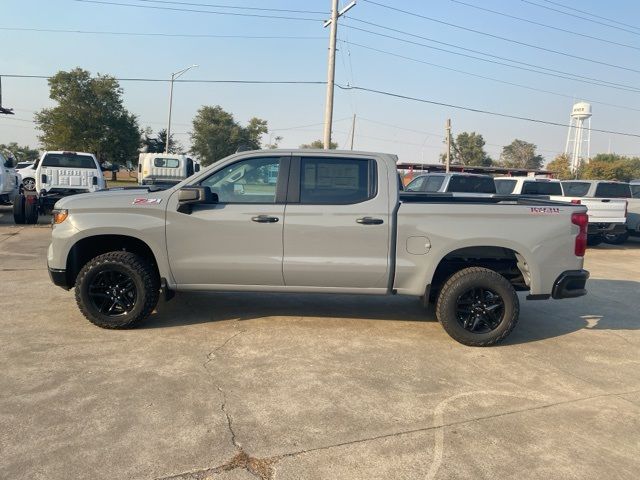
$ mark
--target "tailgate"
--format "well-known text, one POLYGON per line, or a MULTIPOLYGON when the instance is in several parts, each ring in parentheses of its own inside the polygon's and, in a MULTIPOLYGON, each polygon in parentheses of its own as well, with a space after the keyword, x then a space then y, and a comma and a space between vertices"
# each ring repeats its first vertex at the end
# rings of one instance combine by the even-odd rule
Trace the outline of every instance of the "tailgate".
POLYGON ((97 170, 50 167, 42 167, 42 174, 46 175, 46 182, 43 182, 43 187, 47 189, 50 188, 59 188, 70 189, 87 190, 94 188, 93 179, 99 175, 97 170))
POLYGON ((581 203, 587 207, 590 223, 625 223, 626 219, 627 199, 610 199, 606 198, 602 199, 592 198, 581 198, 581 203))

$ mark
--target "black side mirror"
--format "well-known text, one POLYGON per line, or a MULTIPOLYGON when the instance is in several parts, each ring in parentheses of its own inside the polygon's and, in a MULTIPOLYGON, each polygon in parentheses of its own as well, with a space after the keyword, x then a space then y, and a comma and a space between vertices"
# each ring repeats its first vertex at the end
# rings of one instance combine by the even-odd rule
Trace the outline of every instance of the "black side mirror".
POLYGON ((178 192, 178 212, 182 213, 191 214, 193 205, 202 204, 217 204, 219 200, 217 194, 212 192, 209 187, 202 187, 189 186, 181 188, 178 192))

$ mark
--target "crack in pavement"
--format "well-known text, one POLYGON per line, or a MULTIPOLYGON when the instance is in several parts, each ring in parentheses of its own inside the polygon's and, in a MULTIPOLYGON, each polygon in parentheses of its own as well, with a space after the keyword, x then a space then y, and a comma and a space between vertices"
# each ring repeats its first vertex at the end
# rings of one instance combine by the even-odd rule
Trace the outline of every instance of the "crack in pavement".
MULTIPOLYGON (((447 399, 440 403, 433 413, 434 417, 434 424, 430 426, 337 443, 310 449, 301 450, 263 458, 250 457, 235 440, 235 434, 232 429, 232 424, 226 410, 226 396, 223 410, 227 416, 229 427, 232 434, 232 443, 239 449, 237 454, 225 464, 215 467, 161 478, 157 480, 204 480, 210 475, 239 468, 243 468, 261 480, 273 480, 274 473, 273 466, 282 459, 295 457, 299 455, 373 441, 381 439, 396 437, 435 430, 441 430, 448 427, 457 426, 533 411, 590 400, 614 396, 623 399, 620 395, 626 395, 640 393, 640 389, 626 392, 614 392, 543 404, 475 418, 445 423, 438 422, 439 408, 455 398, 480 392, 463 392, 447 399)), ((514 393, 513 396, 522 396, 514 393)), ((492 392, 502 394, 503 392, 492 392)), ((430 473, 435 469, 431 468, 430 473)))

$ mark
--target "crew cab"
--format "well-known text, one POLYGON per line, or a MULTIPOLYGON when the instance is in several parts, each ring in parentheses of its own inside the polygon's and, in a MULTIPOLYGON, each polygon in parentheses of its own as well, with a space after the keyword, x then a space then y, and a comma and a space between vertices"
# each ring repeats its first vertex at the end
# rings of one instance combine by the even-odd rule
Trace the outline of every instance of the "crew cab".
POLYGON ((30 224, 37 223, 39 214, 45 213, 51 210, 56 201, 66 196, 97 191, 105 188, 105 181, 102 170, 95 156, 90 153, 66 151, 46 151, 36 163, 30 168, 34 171, 35 181, 35 188, 31 189, 28 184, 24 184, 14 203, 14 220, 16 224, 30 224))
POLYGON ((237 153, 210 166, 183 182, 164 191, 150 188, 110 190, 58 200, 53 213, 52 241, 48 250, 48 270, 53 283, 67 289, 74 288, 79 308, 89 321, 103 328, 126 328, 143 320, 153 312, 162 291, 167 300, 177 291, 287 292, 411 296, 436 305, 436 315, 446 331, 461 344, 480 346, 491 345, 503 339, 513 330, 519 315, 519 299, 515 291, 526 291, 530 300, 584 296, 588 273, 583 268, 586 239, 587 218, 585 206, 512 196, 461 196, 400 191, 395 155, 348 151, 300 150, 268 150, 237 153))
POLYGON ((607 239, 611 243, 623 243, 628 236, 626 223, 627 219, 627 199, 631 197, 630 185, 619 182, 599 180, 570 180, 562 181, 563 195, 567 201, 584 204, 588 208, 589 222, 588 234, 590 245, 596 245, 607 239))
POLYGON ((496 194, 496 187, 492 176, 479 174, 461 173, 432 173, 421 175, 416 177, 405 187, 405 191, 412 192, 453 193, 492 194, 496 194))

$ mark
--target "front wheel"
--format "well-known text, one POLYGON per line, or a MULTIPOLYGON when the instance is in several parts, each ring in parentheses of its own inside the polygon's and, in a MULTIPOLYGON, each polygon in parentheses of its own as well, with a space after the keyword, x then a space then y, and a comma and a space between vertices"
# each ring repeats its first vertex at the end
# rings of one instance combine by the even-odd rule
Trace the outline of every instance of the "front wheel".
POLYGON ((436 315, 446 332, 455 340, 465 345, 472 346, 487 346, 492 345, 506 338, 516 325, 519 314, 519 301, 514 288, 506 278, 492 270, 480 267, 471 267, 459 271, 450 277, 443 286, 439 294, 436 307, 436 315))
POLYGON ((25 224, 26 219, 25 218, 25 196, 22 194, 18 194, 15 198, 13 202, 13 215, 15 224, 20 225, 25 224))
POLYGON ((131 327, 148 317, 156 306, 159 298, 159 279, 155 269, 143 258, 127 251, 114 251, 96 257, 88 262, 79 272, 75 285, 75 294, 77 303, 81 311, 89 321, 102 328, 119 329, 131 327))
POLYGON ((36 189, 36 184, 35 179, 31 178, 25 178, 22 183, 24 189, 28 191, 35 191, 36 189))

